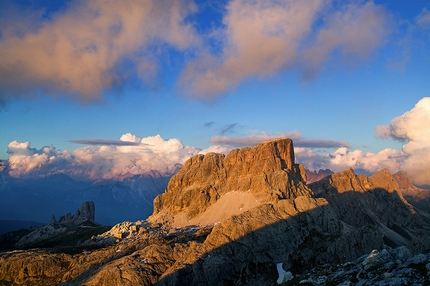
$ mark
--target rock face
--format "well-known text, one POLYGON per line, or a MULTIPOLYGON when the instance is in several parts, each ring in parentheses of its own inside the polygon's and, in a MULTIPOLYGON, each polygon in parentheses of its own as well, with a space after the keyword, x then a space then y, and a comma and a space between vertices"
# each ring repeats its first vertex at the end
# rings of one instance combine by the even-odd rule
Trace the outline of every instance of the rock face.
POLYGON ((333 266, 320 266, 294 278, 294 280, 288 281, 283 285, 287 286, 292 285, 429 285, 430 281, 430 254, 421 254, 413 256, 405 246, 393 249, 374 250, 369 254, 350 262, 333 266))
POLYGON ((385 170, 370 177, 356 176, 352 170, 336 173, 307 187, 304 168, 294 163, 292 140, 284 138, 265 142, 254 147, 235 150, 225 155, 211 153, 190 158, 181 170, 170 180, 167 191, 154 200, 154 213, 147 221, 125 222, 115 226, 111 230, 84 243, 81 247, 98 246, 103 248, 71 255, 34 252, 0 254, 0 284, 42 285, 153 285, 274 285, 283 269, 297 275, 319 265, 342 263, 355 260, 375 249, 386 249, 403 245, 409 246, 412 253, 430 250, 430 224, 428 216, 413 208, 402 196, 392 176, 385 170), (56 265, 50 273, 42 269, 54 260, 56 265), (27 270, 19 266, 25 259, 27 270))
POLYGON ((306 183, 309 184, 320 180, 325 177, 333 174, 334 172, 329 169, 324 169, 326 170, 321 169, 317 172, 316 170, 312 171, 306 169, 306 173, 307 179, 306 183))
POLYGON ((411 183, 405 171, 399 171, 393 175, 394 180, 398 183, 399 189, 407 201, 411 203, 413 206, 426 211, 430 211, 430 191, 428 190, 422 189, 415 186, 411 183))
POLYGON ((203 218, 210 207, 220 201, 224 204, 223 197, 231 195, 242 201, 237 201, 237 205, 229 205, 230 211, 233 207, 237 212, 229 213, 229 215, 238 214, 257 205, 276 202, 283 199, 292 200, 300 196, 312 197, 312 191, 305 186, 306 176, 303 166, 294 164, 293 143, 289 138, 267 141, 252 148, 245 148, 233 150, 226 156, 213 153, 191 157, 177 174, 171 178, 166 192, 158 196, 154 201, 154 211, 151 221, 158 222, 165 222, 167 217, 172 225, 181 226, 189 224, 195 224, 203 219, 206 224, 219 222, 218 218, 213 221, 203 218))
POLYGON ((80 224, 86 221, 93 222, 95 221, 95 205, 93 201, 82 202, 81 208, 77 210, 75 215, 70 214, 72 213, 68 213, 64 216, 61 216, 57 222, 54 216, 52 218, 50 223, 53 224, 57 223, 63 226, 75 226, 80 224))
MULTIPOLYGON (((310 185, 316 197, 326 198, 329 203, 337 214, 338 218, 346 225, 350 232, 355 233, 362 233, 362 228, 371 229, 379 239, 375 238, 373 243, 379 242, 381 246, 384 244, 393 247, 404 245, 416 253, 430 249, 430 227, 428 215, 416 209, 405 200, 397 183, 391 175, 388 170, 385 169, 369 177, 362 175, 356 175, 352 169, 347 170, 334 174, 310 185)), ((378 248, 376 244, 374 248, 378 248)))

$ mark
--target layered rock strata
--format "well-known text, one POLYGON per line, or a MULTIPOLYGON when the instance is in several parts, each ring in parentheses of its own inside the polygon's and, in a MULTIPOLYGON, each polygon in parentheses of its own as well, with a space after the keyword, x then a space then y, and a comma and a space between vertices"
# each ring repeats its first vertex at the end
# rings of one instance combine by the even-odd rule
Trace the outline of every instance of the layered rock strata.
POLYGON ((181 226, 200 223, 207 224, 218 222, 224 218, 239 214, 256 206, 269 203, 274 203, 286 199, 293 200, 299 196, 312 197, 312 191, 305 185, 306 179, 306 173, 303 166, 295 164, 293 144, 289 138, 267 141, 252 148, 247 147, 233 150, 227 155, 212 153, 192 157, 185 163, 183 167, 169 182, 166 192, 158 196, 154 201, 154 213, 150 220, 154 222, 169 223, 174 226, 181 226), (222 208, 229 213, 222 217, 211 215, 210 210, 215 203, 218 215, 222 208))

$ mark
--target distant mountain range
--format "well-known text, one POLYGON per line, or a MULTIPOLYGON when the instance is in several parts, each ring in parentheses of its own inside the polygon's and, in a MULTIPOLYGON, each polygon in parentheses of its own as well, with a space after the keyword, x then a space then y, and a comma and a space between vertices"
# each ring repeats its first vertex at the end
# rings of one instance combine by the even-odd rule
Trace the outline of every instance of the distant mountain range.
POLYGON ((144 219, 152 213, 152 203, 154 198, 165 190, 171 175, 165 175, 155 172, 148 174, 132 176, 121 180, 76 180, 65 174, 61 173, 39 178, 14 178, 7 173, 7 167, 0 174, 0 220, 26 220, 39 222, 45 224, 51 220, 52 215, 58 217, 67 211, 79 208, 82 202, 92 200, 95 204, 97 209, 96 214, 96 222, 106 225, 113 225, 121 221, 144 219))

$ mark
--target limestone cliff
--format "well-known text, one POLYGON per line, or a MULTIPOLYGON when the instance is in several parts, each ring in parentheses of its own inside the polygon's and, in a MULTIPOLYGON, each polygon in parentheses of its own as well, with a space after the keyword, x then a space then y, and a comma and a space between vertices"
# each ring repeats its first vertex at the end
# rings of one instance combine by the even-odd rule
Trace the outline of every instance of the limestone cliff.
POLYGON ((249 147, 233 150, 227 155, 211 153, 192 157, 185 163, 183 167, 169 182, 166 192, 154 199, 154 213, 150 220, 156 222, 166 222, 167 218, 171 224, 179 226, 201 223, 209 224, 217 222, 222 218, 213 215, 209 216, 210 207, 218 203, 216 212, 219 213, 221 207, 227 209, 228 213, 224 218, 243 212, 261 204, 274 203, 283 199, 294 199, 300 196, 312 197, 312 191, 305 185, 306 175, 303 166, 295 164, 294 157, 293 144, 291 140, 287 138, 270 140, 250 148, 249 147), (228 199, 228 206, 225 205, 228 199))

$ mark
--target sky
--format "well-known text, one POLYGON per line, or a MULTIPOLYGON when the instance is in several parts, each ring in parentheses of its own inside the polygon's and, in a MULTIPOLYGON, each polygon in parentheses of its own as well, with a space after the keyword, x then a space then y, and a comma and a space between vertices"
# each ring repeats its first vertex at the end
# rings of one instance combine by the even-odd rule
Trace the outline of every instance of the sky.
POLYGON ((172 173, 191 156, 212 151, 226 153, 231 149, 254 145, 269 139, 286 136, 293 139, 297 163, 303 163, 309 170, 330 169, 337 172, 350 167, 371 173, 387 167, 393 174, 402 168, 417 185, 430 185, 430 2, 422 0, 408 1, 399 0, 373 1, 304 0, 274 1, 270 0, 192 1, 178 0, 70 1, 0 1, 0 159, 9 160, 11 176, 41 176, 61 172, 75 176, 94 178, 121 178, 154 170, 163 173, 172 173))

